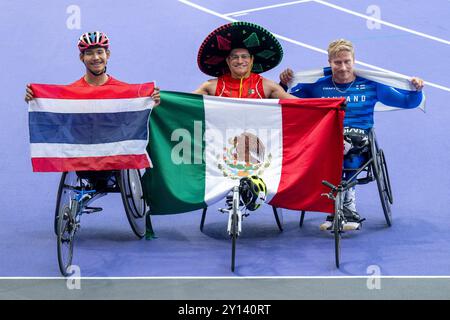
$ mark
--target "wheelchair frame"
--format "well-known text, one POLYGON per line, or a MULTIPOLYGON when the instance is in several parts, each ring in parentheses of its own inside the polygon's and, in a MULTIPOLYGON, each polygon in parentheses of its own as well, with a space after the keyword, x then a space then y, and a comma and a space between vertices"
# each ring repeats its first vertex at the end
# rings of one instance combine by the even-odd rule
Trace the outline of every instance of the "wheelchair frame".
MULTIPOLYGON (((330 198, 330 194, 325 194, 331 199, 335 201, 335 212, 343 210, 343 201, 338 202, 335 198, 339 198, 342 192, 350 188, 350 186, 366 184, 376 180, 380 199, 384 215, 386 222, 389 227, 392 225, 392 217, 391 206, 393 203, 393 196, 386 162, 383 150, 379 148, 374 129, 370 129, 368 134, 370 155, 368 160, 358 169, 353 169, 350 171, 356 171, 347 181, 343 182, 338 186, 334 186, 325 181, 323 183, 332 189, 330 192, 338 192, 338 194, 330 198), (358 178, 358 176, 364 171, 365 176, 358 178), (342 208, 336 208, 336 206, 342 207, 342 208)), ((332 231, 335 235, 336 250, 336 265, 339 269, 339 257, 340 247, 339 242, 336 238, 339 235, 340 240, 340 234, 344 232, 340 229, 333 230, 338 227, 333 220, 333 226, 332 231)), ((302 210, 299 225, 301 229, 303 225, 306 211, 302 210)))
MULTIPOLYGON (((234 186, 231 190, 231 195, 227 195, 226 199, 226 203, 228 206, 228 208, 224 208, 218 209, 219 212, 224 213, 228 213, 227 233, 230 237, 232 242, 231 259, 231 270, 233 273, 235 269, 235 265, 236 247, 237 239, 242 231, 242 226, 243 218, 249 216, 249 213, 246 213, 246 208, 243 204, 240 197, 239 186, 234 186)), ((278 216, 277 212, 277 208, 273 207, 273 209, 277 223, 282 232, 281 221, 278 216)), ((204 222, 204 214, 201 221, 204 222)), ((205 215, 206 207, 203 212, 205 215)))
MULTIPOLYGON (((283 231, 283 219, 282 212, 281 208, 279 208, 272 206, 274 217, 276 221, 276 223, 280 231, 283 231), (278 213, 278 209, 280 209, 280 210, 278 213)), ((200 231, 203 232, 204 225, 207 211, 207 207, 205 208, 203 208, 201 220, 200 225, 200 231)))
MULTIPOLYGON (((235 186, 232 190, 232 196, 226 196, 226 203, 230 206, 226 209, 219 209, 219 212, 224 213, 228 213, 229 215, 227 227, 227 231, 231 238, 232 242, 231 269, 233 273, 235 269, 236 241, 238 237, 242 231, 242 225, 243 217, 250 215, 247 213, 243 213, 242 210, 246 207, 240 205, 240 198, 239 187, 235 186)), ((275 219, 278 227, 280 231, 284 231, 282 226, 283 222, 282 214, 282 210, 280 208, 280 216, 278 213, 278 208, 272 206, 275 219)), ((207 209, 207 207, 203 209, 202 216, 200 224, 200 229, 202 233, 203 231, 204 225, 207 209)))
POLYGON ((61 177, 57 195, 57 200, 55 212, 54 230, 57 236, 57 248, 59 268, 63 276, 69 276, 68 270, 72 264, 75 235, 80 228, 81 218, 82 214, 90 214, 101 211, 101 208, 89 207, 89 204, 109 193, 121 193, 122 201, 124 205, 126 215, 133 232, 140 239, 145 235, 146 227, 145 222, 146 204, 143 196, 140 171, 136 169, 117 170, 111 171, 111 175, 105 188, 100 190, 93 190, 88 188, 87 178, 80 177, 76 172, 63 172, 61 177))
POLYGON ((337 186, 335 186, 325 180, 321 183, 330 188, 330 192, 322 195, 326 196, 330 199, 334 201, 334 217, 331 231, 334 235, 335 243, 335 259, 336 267, 339 268, 340 264, 340 246, 341 234, 344 233, 343 229, 345 221, 343 201, 344 203, 344 192, 357 184, 357 180, 353 180, 351 183, 343 182, 337 186))
MULTIPOLYGON (((218 209, 219 212, 224 213, 228 213, 227 233, 230 237, 232 241, 231 264, 231 271, 234 272, 235 268, 236 245, 237 239, 242 231, 242 226, 243 218, 250 215, 249 213, 245 213, 245 207, 240 200, 240 195, 239 188, 240 187, 236 186, 231 189, 231 194, 226 196, 226 203, 228 206, 228 208, 222 208, 218 209)), ((282 223, 283 223, 282 215, 282 211, 280 208, 280 216, 278 213, 278 208, 272 206, 275 219, 278 227, 280 231, 283 231, 282 223)), ((203 230, 207 209, 207 207, 203 209, 200 227, 201 233, 203 230)))

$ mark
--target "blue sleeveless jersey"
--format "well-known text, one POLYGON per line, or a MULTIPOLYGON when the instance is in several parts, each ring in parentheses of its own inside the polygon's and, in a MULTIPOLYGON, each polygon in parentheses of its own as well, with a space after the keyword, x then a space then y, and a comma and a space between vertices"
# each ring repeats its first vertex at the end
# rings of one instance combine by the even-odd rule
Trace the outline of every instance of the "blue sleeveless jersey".
POLYGON ((291 93, 295 96, 302 98, 328 98, 345 97, 347 101, 347 106, 344 121, 344 126, 365 129, 370 129, 374 123, 373 115, 376 102, 380 102, 386 105, 408 109, 417 107, 422 101, 422 91, 408 91, 391 87, 360 77, 356 77, 355 81, 351 84, 338 84, 334 85, 331 76, 331 70, 327 67, 328 75, 319 79, 314 83, 300 83, 291 89, 291 93))

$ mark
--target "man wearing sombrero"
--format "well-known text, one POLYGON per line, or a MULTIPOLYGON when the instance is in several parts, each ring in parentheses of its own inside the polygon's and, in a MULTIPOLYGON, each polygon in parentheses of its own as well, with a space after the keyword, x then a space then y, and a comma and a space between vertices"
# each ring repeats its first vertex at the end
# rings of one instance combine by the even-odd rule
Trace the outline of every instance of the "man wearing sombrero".
MULTIPOLYGON (((278 84, 259 75, 261 73, 269 70, 280 64, 283 54, 282 47, 276 38, 267 30, 257 25, 246 22, 235 22, 221 26, 208 35, 200 47, 198 55, 198 65, 201 71, 215 78, 203 83, 194 93, 205 95, 239 98, 249 98, 262 99, 266 98, 283 99, 297 98, 288 93, 278 84)), ((203 213, 203 219, 206 212, 206 208, 203 213)), ((273 211, 276 215, 276 207, 273 211)))
POLYGON ((219 27, 207 36, 200 47, 198 55, 198 65, 201 71, 215 78, 204 83, 193 93, 208 95, 239 98, 277 98, 297 98, 285 92, 281 86, 270 80, 262 77, 258 74, 276 67, 281 61, 284 52, 279 42, 269 31, 255 24, 246 22, 234 22, 219 27))

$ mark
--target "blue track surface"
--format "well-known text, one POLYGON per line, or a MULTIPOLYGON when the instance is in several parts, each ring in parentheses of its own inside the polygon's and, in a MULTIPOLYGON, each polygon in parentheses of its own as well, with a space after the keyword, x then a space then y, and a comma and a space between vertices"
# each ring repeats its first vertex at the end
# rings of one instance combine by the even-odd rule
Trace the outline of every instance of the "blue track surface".
MULTIPOLYGON (((108 72, 121 80, 135 83, 155 80, 161 89, 190 92, 208 78, 195 65, 198 47, 209 32, 232 19, 257 23, 277 34, 322 50, 334 39, 343 37, 354 41, 357 60, 370 65, 411 76, 418 75, 432 84, 426 86, 427 114, 416 110, 377 114, 375 119, 378 139, 387 156, 395 200, 393 208, 394 223, 391 228, 386 227, 375 183, 360 187, 358 193, 358 209, 367 220, 360 232, 346 233, 342 241, 342 262, 339 271, 334 264, 334 244, 332 235, 317 230, 324 217, 324 213, 309 213, 302 229, 298 228, 299 212, 284 211, 285 232, 278 232, 270 207, 266 206, 246 219, 242 236, 238 240, 236 273, 230 273, 231 242, 226 234, 227 217, 217 212, 217 206, 210 208, 203 233, 199 232, 200 212, 153 217, 153 225, 158 238, 152 241, 137 241, 129 228, 119 195, 111 194, 97 202, 105 207, 101 214, 84 217, 76 245, 74 263, 81 265, 81 276, 329 276, 367 275, 369 265, 377 265, 383 275, 450 275, 450 143, 448 138, 450 118, 449 98, 450 75, 450 2, 443 0, 427 1, 377 0, 382 19, 404 29, 383 25, 378 29, 368 29, 366 19, 347 12, 341 8, 364 14, 373 1, 326 1, 342 9, 333 8, 320 2, 310 1, 232 16, 223 14, 282 3, 278 1, 218 1, 192 0, 197 4, 212 11, 207 12, 178 1, 133 1, 128 4, 111 1, 76 1, 81 11, 81 29, 68 29, 65 22, 71 14, 66 12, 72 1, 0 1, 0 26, 4 36, 0 52, 2 62, 0 124, 0 139, 3 151, 0 160, 0 276, 59 276, 56 253, 56 239, 53 232, 53 215, 59 175, 31 173, 27 108, 23 100, 25 84, 30 82, 66 84, 80 78, 84 71, 76 49, 76 41, 81 32, 98 29, 107 32, 111 39, 111 57, 108 72)), ((263 76, 277 81, 279 72, 288 66, 296 70, 317 68, 327 65, 326 54, 282 39, 285 56, 281 65, 263 76)))

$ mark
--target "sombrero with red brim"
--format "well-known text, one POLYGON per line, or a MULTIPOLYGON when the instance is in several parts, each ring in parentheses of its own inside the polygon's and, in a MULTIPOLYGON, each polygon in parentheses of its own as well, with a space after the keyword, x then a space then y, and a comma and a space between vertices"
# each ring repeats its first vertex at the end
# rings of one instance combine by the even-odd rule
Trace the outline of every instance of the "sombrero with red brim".
POLYGON ((222 26, 216 29, 208 35, 201 45, 199 51, 197 61, 201 71, 213 77, 218 77, 230 71, 226 62, 226 59, 232 49, 241 48, 247 49, 254 58, 252 72, 257 73, 261 73, 270 70, 279 64, 282 60, 283 52, 281 45, 274 35, 260 26, 249 22, 234 22, 222 26))

